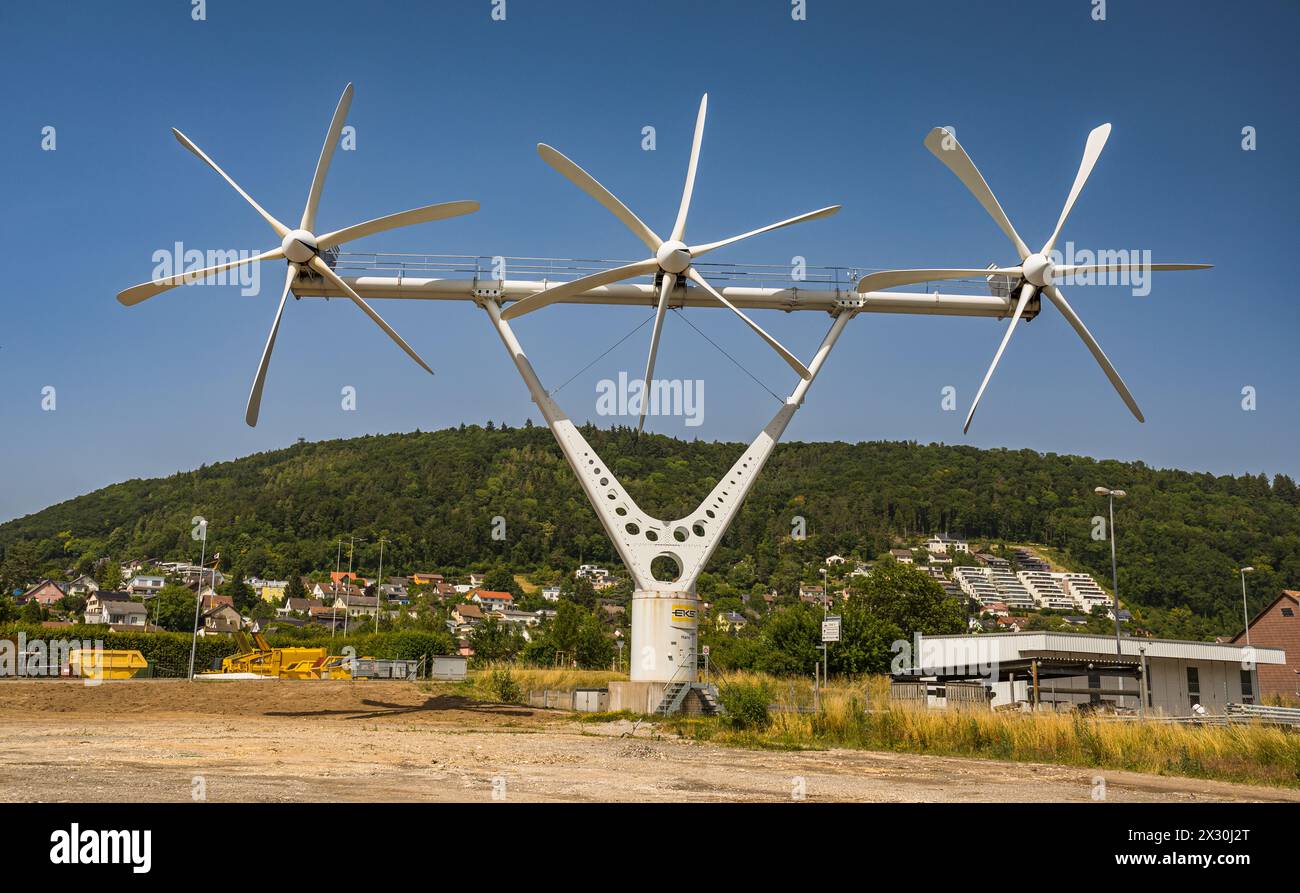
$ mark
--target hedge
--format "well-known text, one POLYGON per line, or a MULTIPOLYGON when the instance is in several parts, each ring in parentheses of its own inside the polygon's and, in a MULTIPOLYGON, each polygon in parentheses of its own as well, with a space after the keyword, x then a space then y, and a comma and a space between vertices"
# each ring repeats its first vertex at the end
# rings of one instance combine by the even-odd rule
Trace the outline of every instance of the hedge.
MULTIPOLYGON (((98 625, 79 624, 66 627, 46 628, 34 623, 14 622, 0 626, 0 638, 16 641, 20 632, 25 634, 27 640, 101 640, 106 650, 138 650, 150 664, 156 677, 184 677, 188 674, 192 634, 173 632, 115 632, 98 625)), ((400 631, 331 636, 327 630, 302 630, 269 636, 268 641, 274 647, 324 647, 332 654, 341 654, 346 646, 353 646, 356 656, 386 659, 425 660, 433 656, 455 653, 455 642, 448 632, 400 631)), ((198 638, 195 656, 195 671, 210 669, 221 659, 237 652, 236 642, 229 636, 211 636, 198 638)))

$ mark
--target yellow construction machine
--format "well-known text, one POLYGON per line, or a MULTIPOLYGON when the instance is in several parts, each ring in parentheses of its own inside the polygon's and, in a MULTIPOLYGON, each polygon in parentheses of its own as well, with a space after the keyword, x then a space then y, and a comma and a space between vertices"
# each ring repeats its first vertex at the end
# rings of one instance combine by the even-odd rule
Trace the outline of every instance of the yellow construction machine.
POLYGON ((352 679, 349 659, 341 655, 329 655, 326 648, 290 647, 272 648, 260 632, 247 633, 236 631, 233 635, 239 649, 237 653, 223 659, 220 670, 209 671, 208 675, 250 674, 259 677, 298 679, 352 679))

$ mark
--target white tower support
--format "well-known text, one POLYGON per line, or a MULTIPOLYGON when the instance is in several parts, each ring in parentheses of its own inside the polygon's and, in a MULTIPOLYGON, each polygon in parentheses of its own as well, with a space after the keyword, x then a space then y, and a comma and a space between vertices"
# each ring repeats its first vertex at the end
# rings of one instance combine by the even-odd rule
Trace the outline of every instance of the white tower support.
POLYGON ((697 580, 765 464, 854 311, 844 310, 836 317, 808 368, 812 376, 801 380, 779 410, 701 504, 690 515, 670 521, 653 518, 641 510, 571 420, 546 391, 496 301, 489 298, 482 303, 536 403, 634 581, 631 630, 631 680, 641 682, 695 682, 699 608, 695 590, 697 580))

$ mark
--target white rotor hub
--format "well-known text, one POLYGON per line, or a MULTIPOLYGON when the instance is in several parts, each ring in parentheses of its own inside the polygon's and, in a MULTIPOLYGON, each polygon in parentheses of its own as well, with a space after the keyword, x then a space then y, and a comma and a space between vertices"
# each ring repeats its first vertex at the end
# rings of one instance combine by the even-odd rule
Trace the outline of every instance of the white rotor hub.
POLYGON ((317 254, 317 241, 313 234, 305 230, 296 229, 290 231, 284 236, 281 247, 289 261, 298 264, 306 264, 317 254))
POLYGON ((1037 287, 1041 287, 1051 284, 1053 269, 1053 264, 1047 257, 1039 253, 1029 255, 1024 260, 1022 266, 1024 277, 1031 284, 1037 287))
POLYGON ((660 266, 665 272, 673 274, 681 274, 690 266, 691 256, 685 244, 676 240, 670 240, 663 243, 656 252, 656 259, 660 266))

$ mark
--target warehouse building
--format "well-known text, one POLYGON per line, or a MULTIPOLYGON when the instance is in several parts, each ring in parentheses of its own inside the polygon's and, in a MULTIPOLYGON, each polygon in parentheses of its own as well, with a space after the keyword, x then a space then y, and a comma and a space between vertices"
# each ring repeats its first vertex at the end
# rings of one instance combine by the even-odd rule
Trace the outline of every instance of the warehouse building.
POLYGON ((1119 641, 1109 636, 1056 632, 1023 632, 990 634, 915 637, 909 660, 894 675, 895 691, 925 698, 930 705, 945 706, 957 700, 995 707, 1019 704, 1030 710, 1037 706, 1113 709, 1139 714, 1178 716, 1224 713, 1229 703, 1249 704, 1259 702, 1259 667, 1285 666, 1286 656, 1282 649, 1201 642, 1126 637, 1119 641))

